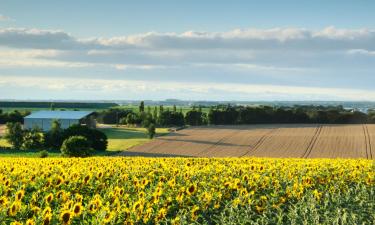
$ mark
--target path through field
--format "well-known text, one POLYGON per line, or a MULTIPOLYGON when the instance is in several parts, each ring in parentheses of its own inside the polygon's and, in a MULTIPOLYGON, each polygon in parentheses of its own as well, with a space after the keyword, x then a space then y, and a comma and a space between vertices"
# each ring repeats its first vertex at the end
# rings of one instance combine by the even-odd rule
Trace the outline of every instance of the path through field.
POLYGON ((216 126, 194 127, 178 131, 165 136, 159 137, 152 141, 140 146, 136 146, 122 153, 122 155, 161 156, 182 156, 205 157, 284 157, 307 158, 363 158, 374 159, 375 137, 375 125, 321 125, 317 124, 295 125, 285 124, 287 125, 257 125, 235 126, 216 126))

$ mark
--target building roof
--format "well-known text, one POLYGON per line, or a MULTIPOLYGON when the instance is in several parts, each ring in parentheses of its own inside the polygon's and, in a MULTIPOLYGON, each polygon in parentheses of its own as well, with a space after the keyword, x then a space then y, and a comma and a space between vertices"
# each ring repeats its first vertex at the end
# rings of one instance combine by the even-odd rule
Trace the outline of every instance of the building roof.
POLYGON ((24 118, 43 119, 81 119, 93 113, 92 111, 36 111, 38 112, 34 112, 24 118))

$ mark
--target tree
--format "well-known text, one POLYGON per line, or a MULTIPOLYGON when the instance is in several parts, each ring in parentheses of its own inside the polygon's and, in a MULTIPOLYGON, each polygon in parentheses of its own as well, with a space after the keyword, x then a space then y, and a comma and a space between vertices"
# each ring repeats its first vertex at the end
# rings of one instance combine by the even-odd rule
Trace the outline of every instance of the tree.
POLYGON ((167 111, 162 112, 159 116, 159 122, 161 126, 183 126, 184 124, 184 118, 183 114, 179 112, 175 112, 167 110, 167 111))
POLYGON ((5 135, 5 139, 12 145, 14 149, 21 149, 23 142, 24 136, 24 132, 22 128, 21 123, 17 122, 15 123, 7 123, 6 125, 7 131, 5 135))
POLYGON ((126 121, 127 125, 133 125, 138 124, 140 120, 137 114, 136 114, 132 112, 133 113, 129 113, 126 118, 126 121))
POLYGON ((176 105, 173 105, 173 112, 177 112, 177 110, 176 105))
POLYGON ((153 119, 156 121, 158 117, 157 107, 155 105, 153 113, 153 119))
POLYGON ((83 126, 79 124, 75 124, 68 128, 64 131, 64 140, 67 139, 72 136, 82 136, 86 138, 90 144, 90 147, 95 150, 100 151, 105 151, 107 147, 108 142, 107 140, 107 136, 102 132, 96 129, 93 129, 86 126, 83 126))
POLYGON ((61 125, 58 120, 53 120, 55 121, 52 121, 51 129, 47 132, 45 134, 45 146, 50 149, 60 149, 62 144, 64 140, 63 134, 63 130, 61 127, 61 125))
POLYGON ((154 131, 156 130, 155 125, 156 124, 152 123, 147 127, 147 133, 149 138, 152 139, 154 138, 156 132, 154 131))
POLYGON ((203 113, 199 111, 193 110, 189 111, 188 111, 185 116, 185 120, 186 124, 193 125, 193 126, 197 126, 202 125, 206 123, 206 113, 203 113))
POLYGON ((90 143, 85 137, 81 136, 71 136, 64 141, 61 148, 61 152, 63 156, 74 157, 83 157, 88 156, 91 154, 92 150, 90 143))
POLYGON ((50 110, 53 111, 55 110, 55 105, 52 101, 50 105, 50 110))
POLYGON ((44 145, 44 137, 40 128, 36 127, 33 128, 24 132, 23 147, 24 149, 29 150, 34 150, 41 149, 44 145))
POLYGON ((139 112, 144 112, 144 101, 141 101, 140 104, 139 108, 139 112))
POLYGON ((142 117, 142 126, 146 128, 150 126, 150 124, 154 124, 155 123, 154 119, 153 119, 151 114, 147 113, 144 113, 142 117))

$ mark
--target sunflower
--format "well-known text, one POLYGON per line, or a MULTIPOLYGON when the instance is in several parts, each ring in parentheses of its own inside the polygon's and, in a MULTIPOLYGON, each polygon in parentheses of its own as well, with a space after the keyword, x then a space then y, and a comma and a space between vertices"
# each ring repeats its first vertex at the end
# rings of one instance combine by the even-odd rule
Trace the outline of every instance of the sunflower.
POLYGON ((180 217, 176 216, 178 217, 175 217, 173 220, 172 218, 171 225, 177 225, 181 224, 181 220, 180 217))
POLYGON ((157 217, 155 219, 156 223, 157 222, 161 220, 166 217, 167 213, 167 209, 165 208, 161 208, 158 213, 157 217))
POLYGON ((53 198, 53 194, 51 193, 50 193, 45 197, 45 201, 48 205, 49 204, 52 202, 53 198))
POLYGON ((189 195, 194 195, 192 194, 196 193, 197 189, 197 186, 194 184, 192 184, 187 188, 186 193, 189 195))
POLYGON ((50 225, 51 223, 52 218, 52 214, 49 213, 49 214, 44 215, 43 219, 43 223, 41 224, 46 225, 50 225))
POLYGON ((25 191, 22 189, 18 191, 17 191, 15 196, 15 200, 17 201, 21 201, 24 196, 25 191))
POLYGON ((83 207, 81 203, 77 203, 73 206, 73 210, 74 216, 78 216, 82 214, 83 208, 83 207))
POLYGON ((102 222, 105 224, 110 223, 112 220, 114 216, 114 213, 112 212, 108 212, 104 217, 102 222))
POLYGON ((71 211, 67 210, 63 211, 60 215, 60 220, 62 223, 63 224, 69 224, 71 223, 72 213, 71 211))
POLYGON ((15 216, 17 214, 21 207, 21 202, 17 201, 13 202, 8 210, 8 215, 11 216, 15 216))
POLYGON ((78 192, 75 196, 76 201, 81 202, 83 201, 83 196, 80 194, 78 192))
POLYGON ((85 176, 83 181, 86 185, 87 184, 91 177, 89 173, 88 175, 85 176))
POLYGON ((56 186, 59 186, 64 183, 64 178, 60 176, 59 176, 56 181, 56 186))
POLYGON ((35 221, 33 219, 29 219, 26 221, 26 225, 35 225, 35 221))
POLYGON ((50 215, 52 214, 52 209, 50 207, 46 207, 43 211, 42 215, 43 213, 43 216, 50 215))
POLYGON ((191 211, 191 216, 192 220, 196 220, 197 219, 199 208, 200 210, 199 206, 194 206, 192 210, 191 211))
POLYGON ((10 223, 10 225, 22 225, 22 223, 17 221, 13 221, 15 222, 10 223))
POLYGON ((0 196, 0 206, 3 207, 7 205, 8 204, 8 200, 6 196, 2 196, 1 198, 0 196))

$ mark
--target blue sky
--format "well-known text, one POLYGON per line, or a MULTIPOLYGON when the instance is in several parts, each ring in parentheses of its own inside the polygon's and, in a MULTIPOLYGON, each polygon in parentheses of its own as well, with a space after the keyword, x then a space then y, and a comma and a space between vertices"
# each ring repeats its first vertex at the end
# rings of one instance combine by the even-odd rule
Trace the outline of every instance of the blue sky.
POLYGON ((32 1, 0 1, 0 99, 154 99, 177 98, 190 100, 375 100, 375 13, 375 1, 197 1, 32 1))

